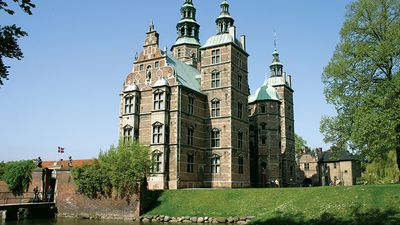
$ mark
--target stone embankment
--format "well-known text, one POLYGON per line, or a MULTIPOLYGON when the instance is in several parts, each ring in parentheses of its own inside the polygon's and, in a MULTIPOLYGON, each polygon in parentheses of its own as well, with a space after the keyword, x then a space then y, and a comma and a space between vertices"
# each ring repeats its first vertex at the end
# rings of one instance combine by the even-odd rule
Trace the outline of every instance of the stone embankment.
POLYGON ((215 224, 220 223, 229 223, 242 224, 246 224, 250 222, 254 217, 255 216, 237 217, 191 217, 187 216, 183 217, 173 217, 161 215, 152 216, 148 215, 145 215, 140 217, 136 220, 144 223, 159 222, 180 223, 211 223, 215 224))

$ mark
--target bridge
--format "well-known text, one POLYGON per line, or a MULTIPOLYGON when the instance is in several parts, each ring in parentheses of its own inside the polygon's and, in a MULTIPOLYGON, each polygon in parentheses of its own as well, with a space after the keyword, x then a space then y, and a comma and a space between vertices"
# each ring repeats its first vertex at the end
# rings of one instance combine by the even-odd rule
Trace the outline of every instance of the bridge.
POLYGON ((37 196, 37 199, 34 199, 34 193, 25 193, 21 195, 15 195, 9 192, 0 192, 0 196, 3 198, 0 198, 0 211, 4 211, 0 214, 0 218, 4 220, 12 220, 28 218, 45 218, 54 217, 56 212, 55 202, 40 202, 39 196, 37 196))

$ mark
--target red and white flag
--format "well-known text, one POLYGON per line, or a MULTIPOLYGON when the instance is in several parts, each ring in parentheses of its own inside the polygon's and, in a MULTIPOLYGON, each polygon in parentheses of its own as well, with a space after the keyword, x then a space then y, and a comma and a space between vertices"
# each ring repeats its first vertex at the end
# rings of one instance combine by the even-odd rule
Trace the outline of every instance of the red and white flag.
POLYGON ((64 153, 64 147, 58 147, 58 153, 64 153))

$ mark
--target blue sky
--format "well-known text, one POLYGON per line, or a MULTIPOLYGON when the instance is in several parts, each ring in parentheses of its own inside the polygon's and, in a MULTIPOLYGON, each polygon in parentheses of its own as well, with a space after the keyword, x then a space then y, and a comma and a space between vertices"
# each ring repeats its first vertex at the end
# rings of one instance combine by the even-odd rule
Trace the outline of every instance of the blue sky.
MULTIPOLYGON (((25 57, 22 61, 5 60, 6 64, 11 66, 9 79, 0 90, 0 161, 4 161, 35 158, 40 155, 43 160, 55 159, 57 155, 57 145, 65 147, 64 159, 70 155, 76 159, 92 158, 97 156, 100 149, 106 149, 118 139, 119 94, 125 77, 131 70, 135 52, 141 51, 149 21, 153 18, 156 29, 160 34, 160 47, 171 46, 176 38, 175 26, 179 19, 179 10, 184 0, 159 0, 145 1, 119 0, 115 1, 75 0, 63 1, 34 1, 38 4, 30 17, 19 10, 13 17, 0 12, 0 25, 17 24, 29 33, 28 37, 21 39, 20 44, 25 57)), ((230 0, 230 11, 235 20, 238 33, 247 35, 247 50, 249 54, 249 79, 252 94, 265 79, 272 59, 273 43, 273 30, 277 32, 277 43, 284 68, 293 78, 295 109, 295 131, 306 139, 311 147, 328 147, 319 131, 319 123, 322 115, 334 115, 334 108, 326 103, 323 93, 321 75, 339 41, 339 32, 344 20, 348 0, 323 1, 319 0, 296 1, 290 0, 273 1, 269 0, 230 0)), ((197 10, 197 21, 201 25, 200 32, 201 43, 205 42, 208 37, 215 34, 215 19, 219 13, 220 0, 193 0, 197 10)))

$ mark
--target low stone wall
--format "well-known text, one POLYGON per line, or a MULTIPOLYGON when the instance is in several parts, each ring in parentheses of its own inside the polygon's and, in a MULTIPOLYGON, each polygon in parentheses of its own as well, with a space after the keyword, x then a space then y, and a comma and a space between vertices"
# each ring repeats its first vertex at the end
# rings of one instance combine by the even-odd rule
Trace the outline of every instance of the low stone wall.
POLYGON ((138 218, 137 221, 144 223, 156 222, 158 223, 162 222, 175 223, 215 223, 213 224, 220 223, 228 223, 245 224, 249 223, 254 217, 255 216, 239 217, 191 217, 187 216, 183 217, 173 217, 161 215, 152 216, 148 215, 145 215, 138 218))

